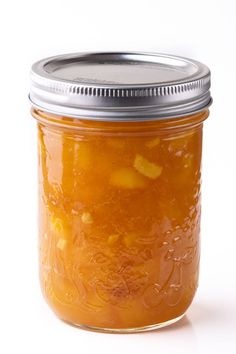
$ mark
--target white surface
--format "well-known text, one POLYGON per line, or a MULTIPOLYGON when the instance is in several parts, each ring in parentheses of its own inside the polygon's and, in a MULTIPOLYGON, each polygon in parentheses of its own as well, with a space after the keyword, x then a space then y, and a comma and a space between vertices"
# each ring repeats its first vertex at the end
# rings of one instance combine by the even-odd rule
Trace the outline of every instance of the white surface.
POLYGON ((236 157, 236 115, 235 111, 236 49, 235 38, 236 28, 234 0, 221 0, 125 1, 38 0, 2 1, 0 5, 1 64, 0 87, 1 131, 0 143, 1 163, 0 180, 1 214, 0 275, 0 352, 5 354, 12 353, 73 353, 157 353, 182 353, 236 353, 236 347, 236 226, 236 157), (212 71, 212 92, 214 99, 210 118, 205 122, 203 175, 202 253, 200 287, 186 319, 175 326, 151 333, 132 335, 110 335, 86 332, 69 326, 56 319, 41 297, 37 275, 37 246, 36 203, 37 184, 36 173, 36 135, 35 122, 30 117, 27 95, 29 87, 28 74, 31 63, 43 57, 61 53, 87 50, 139 50, 172 53, 192 57, 209 65, 212 71), (13 96, 9 93, 14 88, 15 92, 13 96))

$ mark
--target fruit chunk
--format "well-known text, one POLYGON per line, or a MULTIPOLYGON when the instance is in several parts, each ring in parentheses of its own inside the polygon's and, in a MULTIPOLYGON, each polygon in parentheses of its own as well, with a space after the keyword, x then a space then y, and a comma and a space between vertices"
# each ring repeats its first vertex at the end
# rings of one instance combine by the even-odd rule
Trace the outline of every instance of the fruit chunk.
POLYGON ((78 167, 79 168, 84 169, 88 169, 90 165, 92 156, 89 144, 87 142, 81 141, 79 143, 75 144, 75 152, 76 156, 75 160, 78 167))
POLYGON ((118 241, 119 237, 119 235, 117 234, 113 234, 109 236, 107 240, 107 243, 110 245, 112 245, 118 241))
POLYGON ((145 187, 146 183, 145 179, 137 173, 137 172, 130 168, 122 168, 117 170, 116 170, 111 174, 110 179, 110 184, 115 185, 113 186, 129 189, 141 188, 145 187))
POLYGON ((63 250, 65 248, 67 241, 65 239, 61 238, 60 238, 57 243, 57 248, 60 248, 58 249, 63 250))
POLYGON ((123 241, 126 247, 131 247, 134 243, 137 237, 138 236, 134 233, 129 233, 125 235, 124 234, 123 241))
POLYGON ((193 138, 194 131, 190 131, 190 132, 181 135, 175 136, 170 137, 172 138, 165 140, 168 141, 169 141, 168 151, 172 153, 179 153, 179 155, 182 155, 188 148, 189 143, 190 143, 192 138, 193 138))
POLYGON ((146 142, 145 145, 147 147, 151 149, 152 148, 160 144, 160 138, 158 137, 155 138, 146 142))
POLYGON ((85 224, 91 224, 93 223, 93 219, 90 213, 88 212, 84 212, 81 217, 82 222, 85 224))
POLYGON ((183 167, 187 169, 187 168, 191 168, 193 163, 193 159, 194 155, 190 153, 188 153, 184 155, 183 159, 184 165, 183 167))
POLYGON ((58 234, 63 232, 63 224, 61 219, 57 217, 53 216, 51 218, 51 227, 52 231, 57 232, 55 233, 59 233, 58 234))
POLYGON ((157 178, 161 175, 162 171, 162 167, 151 162, 146 159, 141 155, 137 154, 135 157, 134 163, 134 167, 138 172, 147 177, 152 179, 156 179, 157 178))

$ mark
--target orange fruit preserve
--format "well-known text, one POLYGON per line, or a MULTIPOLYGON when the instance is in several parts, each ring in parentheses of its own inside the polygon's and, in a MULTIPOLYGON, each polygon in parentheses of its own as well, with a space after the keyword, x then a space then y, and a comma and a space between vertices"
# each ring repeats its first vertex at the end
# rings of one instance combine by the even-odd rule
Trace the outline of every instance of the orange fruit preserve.
POLYGON ((34 110, 33 114, 38 120, 39 147, 40 275, 43 293, 53 310, 65 321, 86 326, 102 328, 122 329, 144 327, 176 319, 184 313, 192 301, 198 282, 199 249, 200 194, 202 130, 202 121, 209 115, 207 111, 185 118, 151 122, 110 123, 106 122, 82 121, 48 114, 34 110))
POLYGON ((42 291, 48 303, 58 317, 69 323, 90 330, 123 333, 151 330, 174 323, 183 316, 192 301, 198 285, 199 261, 200 201, 202 134, 203 122, 208 116, 211 102, 210 87, 210 72, 207 66, 194 60, 165 54, 122 52, 70 54, 43 59, 32 65, 30 99, 32 106, 32 115, 36 118, 38 127, 39 175, 39 252, 40 278, 42 291))

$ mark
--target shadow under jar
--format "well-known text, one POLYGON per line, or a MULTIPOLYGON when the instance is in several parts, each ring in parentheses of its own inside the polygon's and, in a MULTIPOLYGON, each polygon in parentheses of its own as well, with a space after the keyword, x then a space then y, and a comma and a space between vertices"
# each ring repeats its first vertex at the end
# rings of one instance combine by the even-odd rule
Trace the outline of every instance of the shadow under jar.
POLYGON ((192 301, 198 284, 199 258, 200 200, 202 134, 203 121, 208 117, 208 107, 211 103, 209 69, 199 62, 175 56, 141 53, 87 53, 59 56, 42 60, 32 66, 32 84, 30 96, 33 116, 38 120, 39 164, 39 232, 40 278, 43 294, 54 312, 63 320, 84 328, 101 331, 124 332, 143 331, 157 328, 174 322, 182 317, 192 301))

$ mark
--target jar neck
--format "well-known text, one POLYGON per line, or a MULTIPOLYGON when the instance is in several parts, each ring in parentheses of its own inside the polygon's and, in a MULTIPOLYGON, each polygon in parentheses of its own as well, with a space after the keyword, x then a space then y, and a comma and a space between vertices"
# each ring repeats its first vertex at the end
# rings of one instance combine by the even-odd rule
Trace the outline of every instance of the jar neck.
POLYGON ((132 135, 138 134, 138 135, 154 133, 158 131, 159 134, 167 134, 175 132, 180 132, 200 126, 209 115, 209 109, 191 115, 185 116, 161 119, 155 120, 118 122, 106 121, 85 120, 83 119, 68 117, 57 115, 32 108, 31 112, 33 117, 42 125, 46 126, 50 129, 63 130, 67 130, 92 134, 101 132, 110 135, 114 134, 117 135, 118 133, 132 135))

